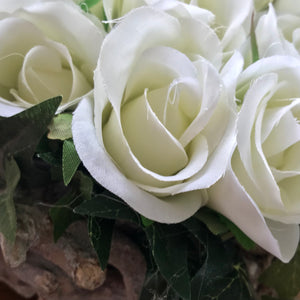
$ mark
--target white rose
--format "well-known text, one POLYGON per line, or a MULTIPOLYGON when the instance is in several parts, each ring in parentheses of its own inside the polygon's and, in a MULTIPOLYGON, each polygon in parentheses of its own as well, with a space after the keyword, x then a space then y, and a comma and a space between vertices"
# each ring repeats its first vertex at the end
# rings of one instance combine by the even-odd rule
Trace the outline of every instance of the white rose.
POLYGON ((260 245, 284 261, 289 261, 295 252, 299 241, 300 205, 300 124, 300 60, 290 56, 273 56, 259 60, 244 71, 239 79, 237 96, 243 103, 238 117, 237 128, 237 148, 233 155, 232 162, 232 172, 228 172, 224 179, 219 182, 210 192, 210 206, 219 211, 232 220, 254 240, 260 245))
POLYGON ((58 112, 63 110, 78 102, 81 97, 92 91, 93 87, 93 72, 96 66, 101 44, 104 37, 104 31, 99 21, 98 26, 81 11, 74 3, 67 1, 34 1, 30 1, 31 5, 18 8, 24 2, 8 1, 0 1, 2 13, 0 13, 0 38, 1 42, 0 53, 0 116, 10 116, 54 96, 63 95, 63 100, 58 112))
POLYGON ((225 58, 229 57, 235 49, 239 49, 246 41, 249 35, 250 31, 250 27, 251 17, 253 10, 253 0, 243 0, 245 1, 236 0, 181 0, 185 2, 190 3, 190 6, 196 6, 211 12, 214 16, 214 18, 210 24, 215 30, 221 41, 222 47, 226 55, 225 58))
POLYGON ((273 5, 270 3, 268 11, 259 18, 255 31, 259 55, 260 58, 275 55, 291 55, 300 58, 300 13, 298 1, 275 1, 273 5))
POLYGON ((151 219, 162 222, 180 222, 195 213, 205 202, 200 190, 209 187, 219 179, 224 173, 235 143, 235 128, 234 95, 236 79, 243 66, 242 57, 236 53, 222 70, 221 76, 209 60, 219 65, 221 56, 218 37, 206 24, 191 18, 177 18, 149 7, 137 8, 127 15, 115 29, 109 33, 103 43, 98 66, 95 72, 95 85, 94 102, 85 98, 75 111, 73 121, 73 137, 78 154, 91 175, 103 186, 120 197, 141 214, 151 219))

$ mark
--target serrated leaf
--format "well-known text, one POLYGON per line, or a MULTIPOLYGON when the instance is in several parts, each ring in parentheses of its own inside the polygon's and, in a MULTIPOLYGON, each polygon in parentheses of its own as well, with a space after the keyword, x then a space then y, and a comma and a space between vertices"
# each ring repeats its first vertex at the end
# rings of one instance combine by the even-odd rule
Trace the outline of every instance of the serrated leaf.
POLYGON ((49 213, 52 221, 53 223, 53 233, 54 241, 56 242, 62 235, 71 223, 78 220, 82 218, 80 215, 74 214, 73 209, 74 202, 78 199, 76 191, 72 190, 65 194, 61 199, 56 202, 54 207, 50 209, 49 213))
POLYGON ((63 176, 64 184, 67 186, 70 182, 76 171, 80 163, 80 159, 77 153, 73 142, 68 140, 65 140, 63 146, 62 167, 63 176))
POLYGON ((104 270, 106 269, 109 257, 111 245, 112 237, 114 226, 115 221, 110 219, 102 219, 93 217, 89 217, 88 222, 88 226, 89 236, 92 244, 97 254, 101 268, 104 270))
POLYGON ((15 189, 17 185, 20 178, 20 172, 18 166, 16 162, 13 158, 6 158, 4 162, 5 182, 5 188, 0 190, 0 231, 8 242, 13 244, 15 240, 17 224, 16 219, 16 215, 13 197, 15 189))
POLYGON ((177 225, 166 225, 155 223, 153 225, 146 228, 145 230, 152 249, 153 256, 158 267, 161 273, 170 285, 182 298, 187 300, 191 299, 191 293, 190 278, 188 270, 187 253, 187 242, 184 236, 180 233, 182 230, 181 226, 177 225))
POLYGON ((106 218, 111 219, 126 220, 140 225, 141 221, 137 213, 134 211, 122 201, 111 197, 106 195, 100 194, 88 201, 83 202, 83 203, 75 208, 74 212, 79 214, 94 217, 106 218))
POLYGON ((213 235, 203 227, 201 223, 194 218, 191 218, 183 223, 186 228, 204 245, 206 252, 206 258, 203 265, 192 279, 191 284, 192 295, 191 299, 194 300, 250 300, 251 296, 245 274, 240 262, 236 261, 234 253, 234 248, 227 249, 222 241, 217 237, 213 235))
POLYGON ((66 140, 72 138, 72 132, 71 128, 72 124, 72 114, 68 113, 61 113, 53 118, 52 122, 50 123, 48 127, 49 131, 47 136, 49 140, 50 139, 66 140))
POLYGON ((246 235, 233 223, 228 219, 225 217, 221 215, 219 215, 220 220, 223 222, 232 233, 241 246, 246 250, 252 250, 255 248, 256 244, 246 235))
POLYGON ((265 285, 275 289, 278 294, 280 299, 294 299, 300 290, 300 248, 298 248, 295 255, 291 261, 287 264, 282 262, 277 259, 275 259, 269 268, 264 272, 260 278, 260 281, 265 285))

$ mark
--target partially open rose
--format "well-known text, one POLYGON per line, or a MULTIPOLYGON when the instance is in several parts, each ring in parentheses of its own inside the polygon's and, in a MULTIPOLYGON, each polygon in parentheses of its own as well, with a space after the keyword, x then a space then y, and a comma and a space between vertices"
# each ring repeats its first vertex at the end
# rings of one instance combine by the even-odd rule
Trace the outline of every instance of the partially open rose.
POLYGON ((93 177, 102 185, 123 199, 138 212, 151 219, 163 222, 179 222, 189 217, 205 204, 206 199, 202 197, 200 190, 208 187, 215 183, 224 173, 235 142, 235 128, 234 95, 236 79, 242 68, 243 62, 241 55, 235 54, 223 69, 221 75, 209 61, 213 62, 219 67, 222 56, 219 40, 213 31, 206 24, 192 18, 178 17, 147 7, 136 9, 126 16, 114 30, 109 33, 104 41, 95 75, 95 88, 94 101, 85 98, 74 112, 73 127, 74 143, 81 159, 93 177))
POLYGON ((104 31, 101 24, 96 25, 93 21, 83 14, 79 7, 69 1, 30 1, 31 5, 17 9, 19 4, 15 1, 2 3, 1 1, 0 26, 0 116, 10 116, 54 96, 62 95, 63 99, 59 111, 63 110, 78 102, 81 97, 92 91, 93 87, 93 72, 96 66, 100 48, 104 35, 104 31))
POLYGON ((237 148, 233 155, 231 164, 232 168, 221 181, 210 190, 210 206, 224 214, 234 222, 251 237, 254 241, 285 262, 290 260, 297 249, 299 238, 300 208, 300 161, 299 157, 300 147, 300 85, 300 61, 292 56, 273 56, 259 60, 250 66, 241 74, 238 85, 237 96, 243 103, 238 117, 237 128, 237 148))
POLYGON ((297 0, 291 0, 289 1, 276 1, 272 4, 269 4, 268 10, 263 13, 257 21, 257 25, 255 30, 258 50, 260 58, 276 55, 291 55, 300 58, 300 15, 299 4, 297 0))

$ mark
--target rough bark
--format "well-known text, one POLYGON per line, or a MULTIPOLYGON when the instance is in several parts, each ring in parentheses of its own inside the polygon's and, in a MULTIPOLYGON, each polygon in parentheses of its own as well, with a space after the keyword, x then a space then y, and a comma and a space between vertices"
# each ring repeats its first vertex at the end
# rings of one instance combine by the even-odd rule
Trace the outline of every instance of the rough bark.
POLYGON ((123 300, 138 300, 144 281, 146 270, 145 260, 138 248, 126 235, 118 231, 114 232, 109 262, 107 270, 101 270, 96 254, 90 244, 85 223, 81 221, 72 224, 57 243, 53 243, 53 227, 48 217, 47 211, 33 206, 22 206, 22 210, 18 212, 18 229, 16 242, 14 246, 8 244, 1 238, 0 269, 0 279, 25 298, 30 298, 37 293, 39 300, 123 300))

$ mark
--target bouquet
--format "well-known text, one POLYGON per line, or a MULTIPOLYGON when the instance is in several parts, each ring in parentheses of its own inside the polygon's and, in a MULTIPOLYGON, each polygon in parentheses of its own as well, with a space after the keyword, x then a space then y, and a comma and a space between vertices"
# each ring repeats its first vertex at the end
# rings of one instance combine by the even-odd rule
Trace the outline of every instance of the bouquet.
POLYGON ((295 299, 300 290, 299 262, 300 184, 300 10, 296 0, 193 0, 189 1, 171 0, 88 0, 82 1, 60 0, 0 0, 0 227, 3 262, 0 278, 14 287, 13 280, 5 275, 10 272, 31 290, 26 292, 19 286, 14 288, 26 297, 37 293, 43 299, 146 299, 222 300, 231 299, 295 299), (118 278, 112 267, 117 265, 123 277, 123 286, 109 287, 108 278, 118 278))

